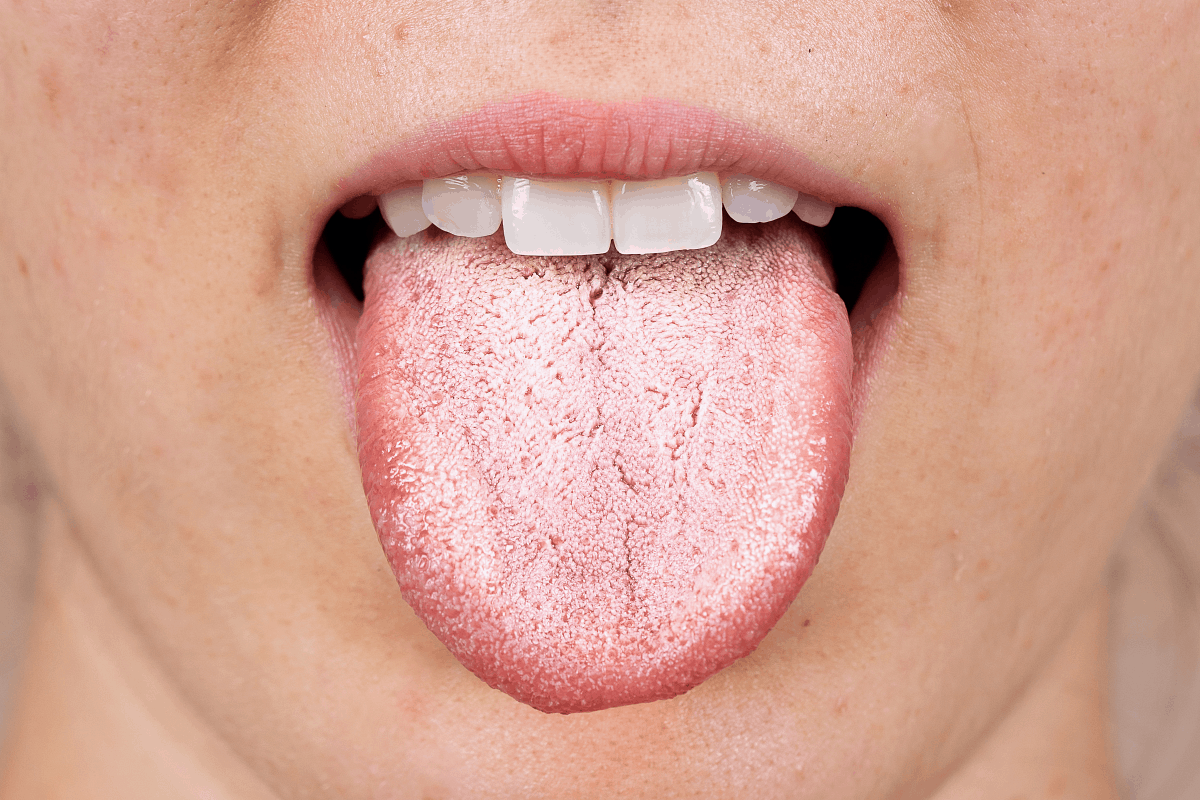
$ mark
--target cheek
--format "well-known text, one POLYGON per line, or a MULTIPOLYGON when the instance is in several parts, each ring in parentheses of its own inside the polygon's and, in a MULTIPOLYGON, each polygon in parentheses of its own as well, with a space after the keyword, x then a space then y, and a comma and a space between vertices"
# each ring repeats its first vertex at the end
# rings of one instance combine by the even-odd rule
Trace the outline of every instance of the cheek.
POLYGON ((1193 264, 1200 236, 1188 217, 1200 203, 1200 188, 1181 165, 1193 163, 1200 130, 1195 110, 1182 111, 1176 98, 1190 95, 1200 64, 1193 42, 1200 33, 1200 10, 1181 3, 1168 9, 1128 2, 1074 5, 985 3, 956 4, 942 16, 964 43, 962 58, 972 86, 1022 87, 1016 90, 964 94, 964 107, 977 148, 981 220, 973 296, 983 297, 976 326, 987 343, 980 380, 996 387, 995 402, 1043 429, 1041 449, 1031 447, 1030 458, 1052 453, 1071 456, 1072 468, 1090 476, 1110 467, 1136 482, 1174 420, 1139 412, 1167 392, 1173 403, 1195 374, 1197 280, 1193 264))
POLYGON ((244 132, 236 102, 248 70, 247 54, 263 29, 274 4, 175 2, 149 4, 82 3, 69 7, 22 4, 0 9, 1 64, 10 89, 6 99, 21 113, 5 116, 18 122, 4 131, 9 147, 23 156, 16 165, 17 184, 32 194, 59 198, 64 233, 70 235, 84 226, 71 216, 93 214, 102 229, 105 215, 120 212, 122 200, 133 194, 158 195, 168 203, 195 168, 198 147, 218 152, 236 143, 244 132))
POLYGON ((222 161, 204 158, 203 147, 218 151, 241 134, 226 98, 240 68, 235 43, 251 37, 271 3, 248 10, 243 5, 171 2, 152 4, 14 4, 0 8, 0 66, 8 91, 0 94, 0 115, 14 122, 0 130, 0 144, 7 155, 3 248, 18 270, 1 274, 6 298, 17 299, 7 320, 21 341, 45 343, 63 363, 49 367, 67 384, 74 369, 85 375, 101 369, 101 349, 139 361, 151 330, 144 317, 158 301, 158 284, 180 270, 167 253, 187 253, 202 231, 169 240, 206 196, 196 188, 222 161))
POLYGON ((180 475, 179 453, 205 434, 203 397, 222 396, 218 383, 245 352, 235 335, 257 294, 244 286, 260 277, 249 270, 238 276, 222 268, 246 257, 271 264, 270 244, 254 243, 236 205, 216 201, 209 186, 232 159, 212 156, 240 136, 226 90, 240 68, 234 43, 249 35, 270 4, 248 12, 240 4, 212 10, 208 4, 163 3, 45 8, 28 4, 0 7, 0 63, 8 91, 0 93, 0 117, 14 122, 0 130, 0 148, 6 155, 6 191, 0 199, 0 260, 17 268, 0 270, 0 371, 33 428, 51 472, 76 508, 111 512, 118 525, 155 507, 155 482, 166 474, 180 475))

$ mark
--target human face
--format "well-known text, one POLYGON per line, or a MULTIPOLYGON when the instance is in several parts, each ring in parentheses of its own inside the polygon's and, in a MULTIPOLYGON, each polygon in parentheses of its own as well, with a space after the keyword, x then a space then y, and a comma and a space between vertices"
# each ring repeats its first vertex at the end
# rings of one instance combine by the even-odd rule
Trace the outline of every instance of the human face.
MULTIPOLYGON (((31 430, 92 567, 173 687, 280 793, 304 797, 313 785, 363 798, 392 783, 437 796, 733 794, 752 784, 765 796, 921 797, 965 757, 1043 667, 1098 587, 1105 558, 1200 371, 1197 144, 1200 12, 1184 3, 1030 4, 640 3, 168 3, 5 3, 0 14, 4 92, 0 370, 31 430), (352 419, 356 304, 317 287, 325 222, 356 195, 386 192, 407 177, 392 155, 430 127, 501 107, 509 144, 557 125, 579 138, 572 101, 593 109, 668 107, 716 120, 759 142, 741 161, 835 204, 863 207, 885 222, 893 242, 849 317, 853 440, 845 491, 818 568, 755 651, 678 698, 565 717, 544 714, 490 688, 460 665, 404 602, 368 512, 352 419), (763 148, 786 152, 786 165, 760 158, 763 148), (537 108, 512 124, 513 102, 537 108)), ((601 178, 648 177, 642 163, 605 168, 601 178)), ((522 173, 493 151, 471 167, 522 173)))

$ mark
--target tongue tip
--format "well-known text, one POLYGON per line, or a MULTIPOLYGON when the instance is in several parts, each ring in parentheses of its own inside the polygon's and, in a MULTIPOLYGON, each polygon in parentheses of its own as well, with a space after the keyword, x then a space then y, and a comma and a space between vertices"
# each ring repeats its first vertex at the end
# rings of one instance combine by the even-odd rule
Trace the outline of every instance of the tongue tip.
MULTIPOLYGON (((648 680, 600 685, 578 685, 533 686, 493 683, 480 676, 489 685, 519 702, 545 714, 567 715, 603 711, 621 707, 670 700, 686 693, 703 683, 711 674, 707 673, 688 681, 680 681, 676 675, 670 680, 648 680)), ((724 667, 713 668, 712 675, 724 667)))
POLYGON ((735 652, 692 653, 681 659, 652 663, 634 653, 624 660, 614 659, 601 664, 564 664, 553 659, 538 658, 536 663, 527 665, 508 659, 473 666, 460 657, 460 661, 487 685, 530 707, 547 714, 566 714, 585 713, 672 699, 690 691, 737 660, 752 653, 758 645, 758 639, 735 652))
MULTIPOLYGON (((541 636, 530 635, 505 606, 450 596, 452 592, 405 591, 405 597, 457 660, 485 684, 547 715, 585 713, 672 699, 687 693, 737 661, 752 654, 784 614, 812 572, 820 545, 792 560, 781 554, 769 570, 771 575, 750 577, 757 589, 746 592, 733 579, 710 594, 692 597, 693 613, 679 616, 670 625, 672 633, 663 634, 668 625, 631 624, 629 631, 559 628, 541 636)), ((401 570, 398 574, 403 588, 411 587, 401 570)), ((829 529, 818 521, 814 528, 829 529)))
POLYGON ((738 650, 707 654, 692 653, 682 660, 686 663, 668 662, 647 666, 638 659, 633 659, 639 668, 630 670, 630 664, 609 664, 604 671, 584 670, 576 674, 559 673, 547 675, 543 666, 544 680, 526 681, 506 675, 502 679, 488 680, 489 676, 479 675, 484 682, 524 704, 544 713, 564 715, 593 712, 674 699, 691 691, 737 661, 753 653, 767 630, 738 650))

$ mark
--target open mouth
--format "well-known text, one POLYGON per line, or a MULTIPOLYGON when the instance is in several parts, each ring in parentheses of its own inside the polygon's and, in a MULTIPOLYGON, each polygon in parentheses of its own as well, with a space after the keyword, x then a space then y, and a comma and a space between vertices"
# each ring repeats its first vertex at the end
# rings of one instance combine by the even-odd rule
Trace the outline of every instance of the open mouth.
MULTIPOLYGON (((874 319, 899 288, 897 267, 894 256, 885 260, 885 253, 894 248, 889 230, 876 216, 860 208, 846 205, 830 211, 828 220, 814 224, 815 233, 828 255, 836 292, 842 299, 853 321, 874 319), (859 309, 858 302, 869 279, 882 288, 867 298, 867 304, 859 309)), ((371 247, 389 228, 382 214, 376 196, 365 195, 352 201, 345 208, 354 216, 348 216, 341 210, 329 218, 322 231, 320 242, 347 291, 360 303, 363 299, 363 269, 371 247)), ((725 218, 724 226, 738 224, 733 218, 725 218)), ((422 231, 432 223, 417 221, 422 231)))
POLYGON ((837 512, 847 475, 855 417, 900 297, 899 260, 886 227, 870 212, 840 204, 849 193, 766 140, 706 113, 654 103, 605 107, 542 97, 492 107, 382 157, 340 188, 342 196, 314 248, 314 286, 319 310, 332 336, 357 434, 366 497, 385 552, 407 601, 462 663, 487 683, 540 710, 570 713, 667 698, 686 691, 753 650, 787 608, 815 565, 837 512))

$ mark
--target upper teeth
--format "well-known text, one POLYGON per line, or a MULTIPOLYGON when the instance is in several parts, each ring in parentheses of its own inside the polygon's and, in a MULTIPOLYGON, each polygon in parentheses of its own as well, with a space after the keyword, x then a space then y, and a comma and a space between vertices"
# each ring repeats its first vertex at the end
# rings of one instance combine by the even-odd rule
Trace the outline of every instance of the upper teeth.
POLYGON ((459 236, 478 237, 493 234, 501 225, 501 213, 498 180, 493 176, 485 175, 463 175, 455 177, 426 180, 423 185, 420 204, 429 220, 443 230, 459 236))
POLYGON ((613 187, 613 237, 619 253, 651 253, 703 248, 715 244, 720 237, 722 223, 719 181, 714 173, 699 173, 690 176, 648 181, 619 181, 613 187))
POLYGON ((400 237, 407 237, 427 228, 431 223, 430 218, 425 213, 422 207, 423 188, 421 184, 413 184, 382 196, 380 200, 380 210, 389 227, 400 237))
POLYGON ((620 253, 653 253, 709 247, 719 239, 721 231, 721 203, 731 218, 742 223, 769 222, 793 210, 801 220, 818 227, 828 224, 835 208, 830 204, 787 187, 745 175, 730 175, 720 180, 715 173, 703 172, 685 176, 646 181, 555 180, 475 174, 436 179, 406 186, 379 197, 380 210, 389 227, 400 237, 411 236, 432 224, 452 234, 469 237, 489 236, 503 224, 506 243, 514 253, 526 255, 584 255, 607 253, 611 239, 620 253))
POLYGON ((607 252, 612 234, 611 207, 607 182, 583 181, 544 181, 521 177, 506 177, 502 179, 501 200, 505 240, 512 253, 527 255, 583 255, 607 252))
POLYGON ((722 187, 722 195, 726 211, 733 220, 744 223, 767 222, 783 216, 796 205, 799 192, 784 186, 756 179, 746 175, 734 175, 726 178, 722 187))

